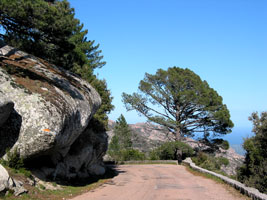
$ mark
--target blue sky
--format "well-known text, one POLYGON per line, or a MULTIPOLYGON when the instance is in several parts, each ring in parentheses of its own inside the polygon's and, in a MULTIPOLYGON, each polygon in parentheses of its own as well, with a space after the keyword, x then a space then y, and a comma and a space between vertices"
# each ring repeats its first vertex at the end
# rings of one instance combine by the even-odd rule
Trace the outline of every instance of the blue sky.
POLYGON ((84 29, 88 29, 88 39, 93 40, 100 44, 100 48, 103 52, 104 59, 107 63, 103 68, 97 71, 99 77, 106 80, 114 98, 113 103, 116 107, 114 111, 109 116, 111 120, 115 120, 123 113, 129 124, 147 120, 139 116, 133 111, 127 113, 121 101, 122 92, 131 93, 136 92, 140 81, 146 72, 154 74, 159 68, 166 69, 174 66, 191 69, 204 80, 222 96, 231 113, 231 118, 235 125, 234 133, 241 129, 244 137, 250 132, 251 124, 248 120, 248 116, 255 111, 260 112, 266 110, 267 96, 267 9, 267 0, 261 0, 143 0, 70 0, 71 6, 75 8, 76 16, 84 25, 84 29))

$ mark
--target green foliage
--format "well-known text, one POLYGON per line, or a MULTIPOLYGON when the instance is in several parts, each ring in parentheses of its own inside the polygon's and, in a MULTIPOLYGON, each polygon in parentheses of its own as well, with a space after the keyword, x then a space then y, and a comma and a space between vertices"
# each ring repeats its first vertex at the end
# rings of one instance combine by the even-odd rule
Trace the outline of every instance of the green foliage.
POLYGON ((225 104, 222 103, 222 98, 214 89, 210 88, 207 82, 201 80, 199 76, 189 69, 184 69, 176 67, 171 67, 167 71, 159 69, 155 75, 153 75, 146 73, 144 79, 139 82, 139 92, 131 95, 123 93, 122 98, 127 110, 135 110, 146 117, 151 121, 159 124, 165 127, 175 135, 177 140, 186 135, 192 135, 197 132, 202 133, 204 138, 208 138, 211 134, 215 135, 220 134, 226 134, 230 132, 233 125, 232 121, 230 119, 230 114, 225 104))
POLYGON ((238 169, 238 180, 245 183, 249 186, 257 188, 261 192, 267 193, 267 150, 267 112, 262 112, 260 117, 257 112, 252 114, 249 120, 253 122, 253 131, 255 134, 254 136, 245 140, 243 146, 246 151, 245 160, 244 165, 238 169))
POLYGON ((111 97, 111 93, 110 90, 107 89, 107 85, 105 80, 100 80, 94 77, 90 80, 88 80, 93 87, 94 87, 101 97, 102 103, 100 107, 94 115, 91 121, 91 123, 94 128, 94 130, 99 132, 108 130, 107 129, 108 123, 108 115, 114 108, 115 107, 111 104, 112 102, 113 97, 111 97))
MULTIPOLYGON (((114 135, 111 140, 109 147, 108 154, 116 161, 126 159, 123 157, 127 155, 128 154, 123 151, 132 149, 132 144, 131 140, 132 134, 131 130, 126 121, 126 120, 122 114, 117 120, 114 129, 114 135)), ((131 153, 131 152, 132 151, 128 152, 131 153)))
POLYGON ((192 160, 195 164, 199 166, 208 170, 217 172, 220 171, 222 165, 226 166, 229 165, 229 160, 227 158, 223 157, 216 157, 206 154, 202 152, 199 152, 196 157, 193 157, 192 160))
POLYGON ((0 159, 0 164, 1 164, 6 167, 8 167, 13 171, 11 172, 23 174, 25 176, 32 179, 32 174, 29 170, 25 169, 24 159, 19 155, 17 148, 16 147, 12 153, 9 148, 8 150, 7 148, 6 152, 6 156, 7 156, 6 160, 4 159, 0 159))
POLYGON ((180 141, 177 141, 173 142, 167 142, 163 144, 159 147, 150 152, 150 159, 153 160, 175 160, 177 159, 175 153, 176 149, 181 150, 183 154, 183 158, 189 157, 193 155, 194 153, 193 149, 188 145, 180 141))
POLYGON ((21 158, 18 152, 16 147, 14 150, 14 152, 12 152, 8 149, 7 148, 6 153, 7 157, 5 161, 4 159, 2 162, 4 165, 17 170, 18 169, 20 169, 24 167, 24 161, 22 157, 21 158))
POLYGON ((116 151, 110 151, 108 152, 110 156, 111 156, 113 160, 117 162, 119 161, 123 161, 138 160, 145 160, 145 155, 144 153, 139 151, 139 150, 131 148, 127 149, 119 149, 116 151))
POLYGON ((136 149, 123 149, 125 150, 121 150, 120 155, 121 153, 121 160, 119 161, 123 161, 138 160, 145 160, 145 154, 136 149))
POLYGON ((219 139, 213 139, 211 142, 213 146, 220 147, 225 150, 228 150, 230 147, 229 142, 227 140, 219 139))
POLYGON ((88 31, 83 29, 83 24, 80 24, 79 20, 73 17, 75 13, 67 0, 59 1, 55 1, 52 3, 42 0, 0 0, 0 16, 1 26, 6 33, 2 36, 5 42, 11 45, 34 55, 40 57, 66 69, 79 68, 87 68, 91 71, 97 67, 102 67, 105 63, 100 60, 104 57, 100 56, 101 51, 98 49, 99 45, 94 45, 94 41, 87 41, 86 35, 88 31))
POLYGON ((105 80, 98 80, 93 73, 94 69, 102 67, 105 63, 99 49, 99 44, 95 45, 93 41, 87 40, 86 35, 89 30, 83 30, 83 24, 81 24, 79 20, 74 17, 75 13, 67 0, 59 1, 55 0, 51 1, 37 0, 0 0, 0 28, 3 29, 4 35, 0 34, 1 46, 3 41, 8 44, 17 48, 44 59, 56 65, 72 71, 93 85, 99 93, 102 100, 102 105, 94 117, 91 123, 92 127, 97 131, 105 131, 107 128, 108 118, 107 116, 114 107, 111 103, 112 99, 110 92, 107 88, 105 80))

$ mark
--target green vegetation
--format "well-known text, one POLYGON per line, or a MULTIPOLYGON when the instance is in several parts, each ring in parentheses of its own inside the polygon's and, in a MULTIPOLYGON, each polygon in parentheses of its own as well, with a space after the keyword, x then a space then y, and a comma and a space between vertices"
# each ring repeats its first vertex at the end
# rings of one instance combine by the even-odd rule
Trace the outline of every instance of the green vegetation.
POLYGON ((150 152, 150 159, 153 160, 175 160, 177 159, 175 153, 176 149, 177 149, 181 150, 183 154, 183 158, 189 157, 193 155, 194 153, 193 149, 188 145, 184 143, 179 141, 174 141, 176 142, 167 142, 163 144, 159 147, 150 152))
POLYGON ((112 99, 110 92, 107 88, 105 80, 99 80, 93 73, 94 69, 99 68, 105 65, 103 58, 99 49, 99 44, 95 45, 93 40, 87 40, 86 35, 89 31, 83 29, 83 25, 79 20, 74 17, 75 13, 67 0, 60 1, 54 0, 55 1, 38 0, 34 1, 30 0, 0 0, 0 26, 5 34, 0 34, 1 44, 5 43, 41 58, 60 67, 70 70, 92 84, 96 88, 102 99, 102 104, 90 125, 97 131, 104 131, 107 127, 108 118, 107 115, 114 107, 111 103, 112 99))
POLYGON ((14 152, 11 152, 8 148, 6 151, 6 156, 7 156, 6 160, 4 159, 0 159, 0 164, 8 168, 14 173, 18 174, 22 174, 29 178, 32 178, 32 175, 30 171, 25 168, 24 159, 21 157, 20 157, 18 152, 16 148, 15 148, 14 152))
POLYGON ((222 98, 214 89, 210 88, 207 82, 201 80, 199 76, 189 69, 184 69, 176 67, 173 67, 166 70, 159 69, 155 75, 153 75, 146 73, 144 79, 139 82, 139 92, 131 95, 123 93, 122 97, 128 111, 131 110, 135 110, 146 117, 149 120, 165 127, 176 136, 176 140, 181 140, 182 137, 186 135, 192 135, 195 133, 203 134, 204 139, 212 135, 225 134, 230 133, 234 123, 230 120, 230 114, 225 104, 222 103, 222 98))
POLYGON ((252 114, 249 120, 253 122, 253 131, 255 134, 253 137, 245 139, 243 146, 246 151, 245 160, 244 164, 238 171, 238 180, 244 183, 249 186, 257 188, 261 192, 267 193, 267 150, 267 112, 262 112, 260 116, 256 113, 252 113, 252 114))
POLYGON ((211 171, 222 173, 220 170, 221 166, 223 165, 227 166, 229 164, 229 160, 227 158, 223 157, 215 157, 211 155, 201 152, 199 152, 196 157, 192 157, 192 161, 198 166, 211 171))
POLYGON ((123 161, 138 160, 145 160, 145 154, 136 149, 123 149, 125 150, 121 150, 120 153, 121 159, 119 159, 123 161))
POLYGON ((85 69, 91 71, 97 67, 101 67, 106 63, 100 60, 104 57, 99 55, 102 51, 98 50, 99 45, 94 45, 94 41, 88 41, 86 37, 88 30, 83 30, 83 24, 81 24, 79 20, 74 17, 75 13, 73 8, 71 8, 69 3, 67 0, 59 1, 29 0, 1 0, 0 7, 1 12, 0 15, 1 26, 5 32, 1 37, 6 43, 53 63, 66 69, 78 68, 81 70, 85 69))
POLYGON ((108 154, 114 161, 118 161, 137 160, 144 160, 145 156, 144 153, 143 153, 138 150, 132 148, 132 144, 131 140, 132 134, 131 130, 126 121, 123 115, 122 115, 117 119, 116 124, 114 130, 114 136, 113 136, 109 145, 108 154))
POLYGON ((227 140, 219 139, 213 139, 212 142, 212 144, 218 147, 220 147, 225 150, 228 150, 230 147, 229 142, 227 140))
POLYGON ((4 166, 7 166, 14 169, 19 169, 24 167, 24 162, 23 158, 20 157, 18 152, 16 147, 13 153, 12 151, 11 153, 10 149, 7 149, 6 152, 6 156, 7 156, 6 160, 2 159, 1 162, 4 166))

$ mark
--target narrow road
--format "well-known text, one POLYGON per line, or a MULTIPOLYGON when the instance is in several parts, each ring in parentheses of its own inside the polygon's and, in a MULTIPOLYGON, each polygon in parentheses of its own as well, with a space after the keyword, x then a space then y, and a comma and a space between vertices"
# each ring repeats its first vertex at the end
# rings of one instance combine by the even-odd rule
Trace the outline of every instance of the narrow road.
POLYGON ((118 176, 114 177, 112 181, 96 189, 75 198, 73 200, 142 200, 234 200, 247 199, 233 191, 229 191, 226 186, 219 184, 212 180, 199 176, 195 176, 186 170, 185 166, 171 165, 123 165, 116 168, 120 172, 118 176))

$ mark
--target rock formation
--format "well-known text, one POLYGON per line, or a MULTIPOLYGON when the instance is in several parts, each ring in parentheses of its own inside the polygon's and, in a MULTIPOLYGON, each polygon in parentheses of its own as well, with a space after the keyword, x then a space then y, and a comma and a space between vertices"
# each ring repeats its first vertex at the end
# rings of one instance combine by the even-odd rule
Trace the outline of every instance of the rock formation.
POLYGON ((55 177, 70 178, 78 176, 86 177, 92 174, 103 174, 105 170, 102 163, 102 157, 106 150, 107 146, 107 138, 106 133, 95 133, 90 125, 90 120, 101 104, 101 100, 99 94, 84 80, 65 70, 50 64, 43 60, 8 46, 5 46, 0 49, 0 135, 0 157, 3 157, 7 148, 11 148, 11 152, 17 151, 20 156, 24 158, 26 162, 31 164, 37 169, 35 173, 45 177, 50 176, 55 177))

